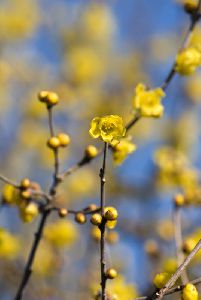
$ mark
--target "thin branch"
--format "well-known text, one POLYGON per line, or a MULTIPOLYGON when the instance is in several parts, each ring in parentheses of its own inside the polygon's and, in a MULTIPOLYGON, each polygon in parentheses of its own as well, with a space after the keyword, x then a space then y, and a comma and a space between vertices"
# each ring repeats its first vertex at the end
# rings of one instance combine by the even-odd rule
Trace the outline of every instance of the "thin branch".
POLYGON ((5 182, 3 183, 9 184, 15 187, 15 188, 19 188, 19 185, 6 177, 2 175, 0 175, 0 181, 5 182))
MULTIPOLYGON (((50 195, 53 196, 56 194, 56 188, 59 183, 60 183, 61 179, 59 176, 59 155, 57 147, 56 149, 53 149, 54 157, 54 169, 53 180, 52 184, 50 188, 50 195)), ((48 119, 50 134, 52 138, 55 135, 53 123, 52 108, 53 107, 49 107, 48 110, 48 119)))
POLYGON ((106 221, 104 218, 105 198, 105 176, 106 162, 106 158, 108 145, 105 141, 104 147, 104 151, 102 168, 100 170, 100 179, 101 191, 100 202, 101 210, 102 222, 99 228, 101 232, 100 247, 100 252, 101 276, 101 287, 102 291, 101 294, 101 298, 102 300, 106 300, 106 283, 107 279, 106 274, 106 268, 105 241, 105 227, 106 221))
POLYGON ((50 211, 46 210, 43 214, 40 221, 38 229, 35 235, 35 238, 32 245, 28 260, 23 274, 22 279, 15 297, 14 300, 20 300, 22 299, 25 288, 26 287, 30 277, 32 273, 32 267, 34 260, 38 247, 39 244, 42 237, 43 230, 48 216, 50 211))
MULTIPOLYGON (((178 286, 177 286, 168 290, 164 295, 165 296, 169 296, 167 295, 173 294, 182 290, 185 286, 186 285, 180 285, 178 286)), ((188 282, 191 283, 194 285, 199 285, 201 282, 201 277, 198 278, 191 281, 188 282)), ((150 298, 147 296, 142 296, 140 297, 134 299, 136 300, 147 300, 150 298)), ((156 295, 155 294, 155 298, 152 299, 156 299, 156 295)))
MULTIPOLYGON (((183 241, 182 236, 181 217, 181 208, 176 205, 174 205, 173 217, 174 231, 175 242, 177 258, 177 266, 180 266, 183 262, 185 257, 183 252, 182 249, 183 241)), ((183 284, 185 284, 189 281, 188 277, 187 272, 188 271, 184 270, 181 275, 181 279, 183 284)))
POLYGON ((181 275, 183 271, 188 265, 197 253, 201 248, 201 238, 199 241, 191 252, 186 258, 182 264, 181 264, 177 270, 171 277, 162 289, 160 289, 158 293, 157 293, 155 298, 147 298, 150 299, 162 299, 167 291, 173 286, 176 281, 181 275))

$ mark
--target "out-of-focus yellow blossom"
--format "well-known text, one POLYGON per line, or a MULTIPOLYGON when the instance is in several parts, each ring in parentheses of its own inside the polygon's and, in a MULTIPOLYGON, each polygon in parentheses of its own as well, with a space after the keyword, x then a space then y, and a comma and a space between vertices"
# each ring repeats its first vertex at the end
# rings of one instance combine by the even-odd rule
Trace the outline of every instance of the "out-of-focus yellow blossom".
POLYGON ((176 259, 171 257, 170 258, 166 258, 163 262, 163 268, 164 272, 166 272, 172 274, 177 270, 178 264, 176 259))
POLYGON ((19 200, 19 192, 16 188, 9 184, 6 184, 3 188, 2 194, 2 198, 3 202, 9 205, 11 205, 16 204, 19 200))
POLYGON ((164 169, 170 172, 173 172, 176 168, 176 170, 179 169, 180 170, 189 165, 189 163, 187 157, 180 151, 172 147, 167 146, 163 146, 161 147, 155 151, 154 158, 155 163, 162 169, 164 169))
POLYGON ((114 32, 116 26, 114 17, 113 17, 112 13, 107 5, 103 3, 91 3, 91 4, 87 6, 86 10, 83 13, 81 17, 81 24, 83 32, 86 36, 87 39, 97 41, 103 42, 109 40, 112 36, 114 32))
POLYGON ((89 47, 76 47, 74 48, 73 48, 69 51, 67 59, 69 63, 71 74, 72 75, 74 80, 80 82, 78 83, 83 83, 96 80, 102 77, 102 76, 104 72, 104 65, 100 56, 100 53, 89 47))
POLYGON ((114 281, 110 281, 108 284, 108 288, 109 294, 114 295, 116 295, 116 299, 122 300, 126 300, 135 299, 137 296, 137 291, 135 286, 131 284, 128 284, 123 277, 119 275, 114 281))
MULTIPOLYGON (((107 287, 108 285, 107 292, 108 299, 121 300, 128 300, 135 299, 137 296, 137 290, 135 286, 126 282, 123 276, 118 275, 118 277, 114 280, 108 282, 107 287)), ((92 292, 96 295, 95 299, 100 300, 100 293, 96 292, 98 291, 98 287, 97 285, 93 285, 92 288, 92 292)))
POLYGON ((185 90, 188 96, 192 101, 200 103, 201 101, 201 74, 195 74, 194 76, 190 77, 186 83, 185 88, 185 90))
POLYGON ((167 240, 171 240, 173 238, 174 234, 174 229, 172 221, 168 219, 163 219, 165 220, 161 220, 157 225, 157 232, 162 239, 167 240))
POLYGON ((121 139, 119 143, 112 148, 113 152, 112 151, 113 156, 113 160, 116 165, 120 165, 127 157, 127 156, 135 151, 137 147, 136 146, 136 145, 131 142, 127 139, 121 139))
POLYGON ((200 186, 196 186, 191 188, 186 189, 184 196, 184 205, 201 205, 201 188, 200 186))
POLYGON ((39 13, 37 1, 31 0, 9 0, 1 5, 0 18, 0 32, 1 36, 5 39, 11 40, 21 38, 28 37, 32 35, 37 26, 39 19, 39 13))
POLYGON ((111 144, 114 145, 118 143, 119 139, 125 135, 126 131, 122 118, 116 115, 108 115, 110 116, 101 117, 97 117, 93 119, 91 123, 91 127, 89 131, 90 135, 94 138, 98 138, 100 137, 103 141, 111 144))
POLYGON ((26 201, 22 201, 20 205, 19 206, 19 214, 22 221, 26 223, 31 222, 38 216, 39 212, 38 205, 36 203, 32 202, 31 202, 27 204, 26 201))
POLYGON ((188 160, 182 152, 172 147, 162 147, 155 152, 155 161, 159 168, 158 178, 158 182, 164 186, 178 186, 185 190, 198 186, 198 174, 197 170, 190 166, 190 164, 188 160))
POLYGON ((182 300, 198 300, 198 292, 196 288, 193 284, 189 283, 183 288, 182 293, 182 300))
POLYGON ((195 72, 197 68, 201 65, 201 51, 200 51, 195 47, 189 47, 184 49, 177 55, 176 60, 175 70, 181 75, 189 75, 195 72))
POLYGON ((56 247, 61 248, 59 247, 69 246, 73 244, 76 240, 78 236, 78 232, 77 229, 73 223, 68 220, 59 220, 55 222, 47 225, 44 232, 44 236, 48 242, 49 241, 53 245, 56 247))
POLYGON ((92 238, 96 241, 99 241, 101 237, 101 233, 99 228, 94 226, 93 226, 91 230, 91 234, 92 238))
POLYGON ((160 289, 161 288, 165 285, 170 278, 171 276, 171 274, 166 272, 162 272, 162 273, 155 274, 157 275, 155 276, 153 282, 156 287, 160 289))
POLYGON ((164 91, 160 88, 155 89, 151 90, 148 90, 144 84, 140 83, 136 86, 135 93, 132 100, 134 109, 139 112, 141 116, 146 117, 153 117, 157 118, 162 116, 164 109, 163 104, 162 106, 161 101, 162 99, 165 95, 164 91))
POLYGON ((19 240, 10 233, 3 228, 0 228, 0 257, 2 257, 8 259, 13 259, 19 254, 20 246, 19 240))
MULTIPOLYGON (((40 246, 38 249, 36 257, 34 261, 33 268, 35 274, 42 276, 47 276, 54 272, 55 268, 55 258, 51 247, 47 242, 43 241, 42 241, 40 246)), ((58 258, 57 259, 58 261, 58 258)))
POLYGON ((72 193, 73 198, 76 199, 81 199, 84 197, 89 197, 93 195, 97 188, 96 185, 96 179, 94 175, 94 173, 92 169, 86 167, 83 171, 83 168, 82 170, 80 169, 76 174, 72 174, 72 175, 67 182, 63 184, 63 191, 65 194, 67 189, 71 195, 72 193))

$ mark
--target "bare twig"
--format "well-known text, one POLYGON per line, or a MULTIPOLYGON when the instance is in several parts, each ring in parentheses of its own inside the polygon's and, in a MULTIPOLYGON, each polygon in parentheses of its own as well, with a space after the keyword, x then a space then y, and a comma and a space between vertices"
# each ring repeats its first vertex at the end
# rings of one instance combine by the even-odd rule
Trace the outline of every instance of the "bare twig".
MULTIPOLYGON (((181 275, 183 271, 188 265, 197 253, 201 248, 201 240, 199 240, 199 241, 191 252, 186 258, 182 264, 179 267, 176 271, 171 277, 162 289, 160 289, 158 293, 157 293, 155 298, 158 299, 162 299, 168 290, 173 286, 176 281, 181 275)), ((153 298, 147 298, 150 299, 155 299, 153 298)))
MULTIPOLYGON (((181 208, 176 205, 174 205, 173 220, 174 228, 175 242, 177 258, 177 263, 179 267, 183 262, 185 257, 184 256, 182 249, 183 242, 182 238, 181 219, 181 208)), ((188 279, 187 272, 188 271, 184 270, 181 275, 182 283, 185 284, 189 281, 188 279)))
POLYGON ((32 272, 32 267, 38 246, 42 237, 43 230, 48 216, 50 211, 49 210, 45 210, 41 218, 38 229, 35 235, 35 239, 34 239, 26 266, 23 274, 21 282, 18 289, 17 293, 15 297, 15 300, 20 300, 22 299, 25 288, 28 282, 32 272))
POLYGON ((100 176, 101 192, 100 201, 102 221, 101 226, 100 224, 99 228, 101 232, 100 247, 100 252, 101 276, 101 290, 102 288, 101 298, 102 300, 106 300, 106 283, 107 279, 106 274, 106 267, 105 248, 105 227, 106 221, 104 218, 105 198, 105 174, 106 162, 106 158, 108 145, 105 141, 104 147, 104 151, 102 168, 100 170, 100 176))
MULTIPOLYGON (((56 194, 56 189, 57 185, 61 182, 61 178, 59 176, 59 155, 57 147, 56 149, 53 149, 54 157, 54 169, 53 180, 52 184, 50 188, 50 195, 53 196, 56 194)), ((52 107, 49 107, 48 110, 48 117, 50 133, 50 134, 52 138, 55 134, 53 124, 52 107)))
MULTIPOLYGON (((182 290, 185 286, 186 285, 179 285, 175 287, 168 290, 164 295, 165 296, 172 294, 173 294, 182 290)), ((201 283, 201 279, 200 277, 196 279, 195 279, 189 282, 192 283, 194 285, 199 285, 201 283)), ((134 299, 136 300, 147 300, 150 298, 147 296, 142 296, 140 297, 134 299)), ((155 298, 152 299, 156 299, 156 296, 155 294, 155 298)))
POLYGON ((2 175, 0 175, 0 181, 5 182, 3 183, 9 184, 15 187, 15 188, 19 188, 19 185, 6 177, 2 175))

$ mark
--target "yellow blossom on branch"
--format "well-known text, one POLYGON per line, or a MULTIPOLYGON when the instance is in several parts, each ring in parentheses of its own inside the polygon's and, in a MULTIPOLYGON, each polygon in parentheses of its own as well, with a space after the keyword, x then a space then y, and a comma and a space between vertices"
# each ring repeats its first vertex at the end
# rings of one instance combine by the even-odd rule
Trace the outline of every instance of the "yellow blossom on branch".
POLYGON ((89 131, 90 135, 94 138, 99 138, 99 137, 105 142, 109 143, 113 145, 117 144, 120 138, 124 136, 126 131, 122 118, 116 115, 107 115, 109 116, 100 117, 96 117, 92 120, 91 125, 91 127, 89 131))
POLYGON ((131 142, 127 139, 122 139, 118 144, 113 147, 113 160, 116 165, 120 165, 127 157, 127 156, 135 151, 137 147, 136 146, 136 145, 131 142))
POLYGON ((148 90, 144 84, 140 83, 136 87, 135 91, 135 95, 133 97, 133 106, 135 110, 139 112, 141 116, 148 117, 153 117, 157 118, 162 116, 164 109, 163 104, 162 106, 161 101, 162 99, 165 95, 164 91, 160 88, 157 88, 152 90, 148 90))
POLYGON ((177 55, 176 59, 176 63, 175 70, 181 75, 189 75, 195 72, 198 67, 201 66, 201 53, 197 47, 189 47, 184 49, 177 55))

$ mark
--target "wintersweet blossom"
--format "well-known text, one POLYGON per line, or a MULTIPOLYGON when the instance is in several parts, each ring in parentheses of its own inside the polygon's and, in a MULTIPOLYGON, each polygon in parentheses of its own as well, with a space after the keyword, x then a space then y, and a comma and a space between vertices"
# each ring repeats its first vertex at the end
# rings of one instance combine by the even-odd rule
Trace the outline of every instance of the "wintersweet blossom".
POLYGON ((161 101, 162 99, 165 95, 164 91, 160 88, 157 88, 152 90, 148 90, 144 84, 140 83, 136 87, 135 91, 135 95, 133 97, 133 106, 135 110, 139 112, 141 116, 148 117, 153 117, 157 118, 162 116, 164 109, 163 104, 162 106, 161 101))
POLYGON ((198 67, 201 66, 201 53, 198 48, 194 47, 189 47, 184 49, 177 55, 176 59, 176 63, 175 70, 181 75, 189 75, 195 72, 198 67))
POLYGON ((90 135, 94 138, 99 138, 99 137, 105 142, 109 143, 113 145, 117 144, 120 138, 124 136, 126 131, 122 118, 116 115, 107 115, 109 116, 100 117, 96 117, 92 120, 91 125, 91 127, 89 131, 90 135))

